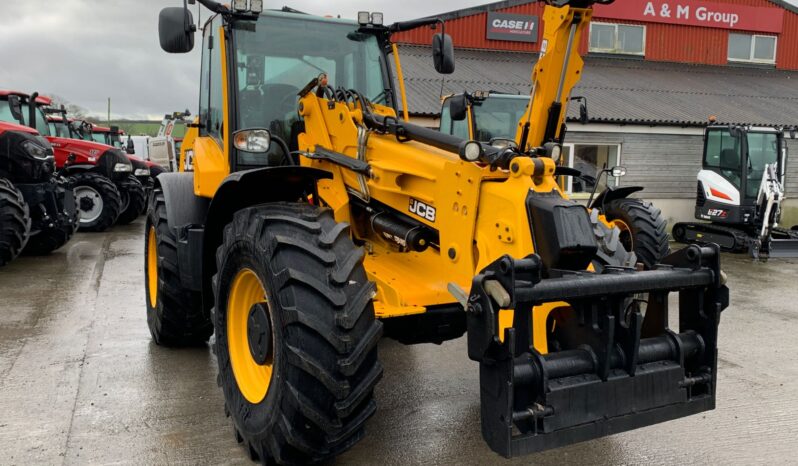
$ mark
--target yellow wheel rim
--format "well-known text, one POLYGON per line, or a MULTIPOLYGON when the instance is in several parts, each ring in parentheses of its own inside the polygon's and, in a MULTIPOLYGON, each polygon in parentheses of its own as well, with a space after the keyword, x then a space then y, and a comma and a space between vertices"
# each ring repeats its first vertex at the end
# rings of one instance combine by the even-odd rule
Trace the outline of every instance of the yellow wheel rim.
POLYGON ((151 225, 148 235, 147 258, 147 276, 149 300, 152 308, 156 307, 158 295, 158 262, 156 238, 155 227, 151 225))
POLYGON ((621 233, 620 238, 623 245, 627 248, 629 252, 633 251, 634 247, 634 240, 631 229, 627 223, 621 220, 616 219, 609 223, 614 227, 618 227, 621 233))
POLYGON ((255 272, 247 268, 239 270, 233 281, 228 299, 227 314, 227 340, 229 354, 234 376, 239 389, 246 400, 253 404, 260 403, 265 397, 269 388, 273 370, 274 338, 271 338, 272 346, 268 357, 264 363, 260 364, 254 359, 250 346, 248 332, 248 323, 252 307, 259 303, 267 303, 267 299, 265 289, 255 272))

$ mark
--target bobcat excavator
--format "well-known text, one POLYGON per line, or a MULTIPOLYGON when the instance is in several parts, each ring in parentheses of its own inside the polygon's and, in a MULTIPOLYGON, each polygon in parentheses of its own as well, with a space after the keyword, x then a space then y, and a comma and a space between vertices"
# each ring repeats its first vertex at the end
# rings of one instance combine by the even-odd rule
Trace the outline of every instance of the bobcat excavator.
MULTIPOLYGON (((391 33, 439 23, 433 18, 384 26, 382 13, 360 12, 357 22, 263 9, 262 0, 234 0, 229 7, 211 0, 196 0, 214 13, 203 28, 200 111, 184 142, 180 172, 161 174, 151 198, 145 232, 145 296, 149 328, 157 345, 199 345, 215 333, 213 348, 218 362, 218 382, 238 440, 254 460, 295 465, 328 461, 362 439, 366 420, 375 413, 374 387, 383 375, 376 348, 382 334, 406 343, 439 342, 467 334, 467 356, 479 363, 482 436, 492 450, 507 457, 558 447, 714 409, 717 384, 718 323, 729 301, 716 245, 691 246, 668 256, 647 271, 619 243, 616 231, 561 192, 555 174, 568 95, 579 79, 583 63, 576 49, 591 21, 593 0, 551 0, 544 13, 543 54, 533 69, 530 106, 522 118, 514 147, 497 148, 411 124, 397 116, 398 96, 390 70, 402 69, 391 33), (678 300, 678 327, 669 327, 669 302, 678 300)), ((161 11, 159 30, 163 50, 183 54, 193 49, 195 25, 186 5, 161 11)), ((454 68, 452 39, 442 32, 434 35, 432 50, 436 71, 450 74, 454 68)))
POLYGON ((785 178, 788 154, 786 140, 787 133, 794 137, 796 129, 741 126, 711 124, 706 128, 702 166, 698 179, 695 217, 704 222, 686 222, 673 225, 673 236, 676 241, 689 244, 717 243, 724 251, 742 253, 748 252, 754 259, 763 256, 774 258, 798 258, 798 225, 790 229, 780 227, 781 208, 785 198, 785 178))

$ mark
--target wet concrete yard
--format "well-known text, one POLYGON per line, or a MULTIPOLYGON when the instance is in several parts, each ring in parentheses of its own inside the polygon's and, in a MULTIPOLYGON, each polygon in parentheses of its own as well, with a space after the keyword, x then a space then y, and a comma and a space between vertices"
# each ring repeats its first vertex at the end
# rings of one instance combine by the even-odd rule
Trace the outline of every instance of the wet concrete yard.
MULTIPOLYGON (((151 342, 145 319, 143 280, 142 222, 103 234, 79 234, 64 250, 45 258, 23 258, 0 270, 0 464, 250 464, 247 456, 235 441, 229 419, 224 416, 221 390, 217 389, 215 361, 208 347, 179 350, 162 349, 151 342)), ((385 339, 379 349, 386 374, 377 389, 378 413, 368 422, 366 439, 338 460, 339 464, 713 464, 796 463, 798 454, 798 259, 755 263, 742 256, 724 256, 723 262, 732 292, 732 306, 724 313, 720 329, 718 409, 708 413, 518 459, 506 461, 489 451, 480 436, 478 366, 466 357, 465 338, 444 344, 407 347, 385 339)))

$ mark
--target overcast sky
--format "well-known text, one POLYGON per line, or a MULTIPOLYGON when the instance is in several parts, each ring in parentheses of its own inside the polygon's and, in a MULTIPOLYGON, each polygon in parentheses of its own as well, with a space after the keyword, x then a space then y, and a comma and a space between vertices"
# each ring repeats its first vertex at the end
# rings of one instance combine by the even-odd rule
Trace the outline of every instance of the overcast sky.
MULTIPOLYGON (((112 118, 159 118, 165 113, 188 108, 195 112, 198 98, 199 64, 199 46, 189 55, 168 55, 159 48, 157 33, 157 17, 162 6, 181 6, 182 0, 0 0, 0 87, 23 91, 57 94, 71 102, 85 107, 94 115, 105 115, 107 98, 112 98, 112 118)), ((401 0, 392 2, 372 0, 265 0, 266 8, 279 8, 285 5, 317 15, 338 15, 353 18, 358 10, 384 11, 387 22, 417 18, 485 3, 489 0, 401 0)), ((202 17, 206 19, 208 11, 203 9, 202 17)))
MULTIPOLYGON (((58 94, 71 102, 87 108, 91 114, 105 116, 108 97, 112 100, 112 118, 160 118, 163 114, 188 108, 194 113, 198 100, 199 63, 199 46, 189 55, 168 55, 160 49, 157 33, 158 13, 163 6, 182 6, 182 0, 0 0, 0 87, 22 91, 58 94)), ((485 0, 403 0, 396 2, 369 0, 264 0, 268 8, 280 8, 285 5, 309 13, 321 15, 339 15, 354 18, 358 10, 384 11, 387 22, 421 17, 485 3, 485 0)), ((203 8, 202 19, 207 17, 209 11, 203 8)))

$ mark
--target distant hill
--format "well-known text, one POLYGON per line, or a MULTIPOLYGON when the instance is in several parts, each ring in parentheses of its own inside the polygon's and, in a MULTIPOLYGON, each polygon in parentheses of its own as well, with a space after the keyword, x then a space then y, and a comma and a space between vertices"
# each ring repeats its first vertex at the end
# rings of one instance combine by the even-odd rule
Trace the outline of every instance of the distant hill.
MULTIPOLYGON (((103 122, 98 124, 113 126, 117 126, 127 134, 139 136, 137 135, 157 136, 161 123, 160 121, 149 121, 145 120, 141 121, 127 120, 119 120, 115 121, 111 120, 110 124, 103 122)), ((184 125, 177 125, 173 133, 173 136, 178 137, 183 137, 186 129, 184 125)))

